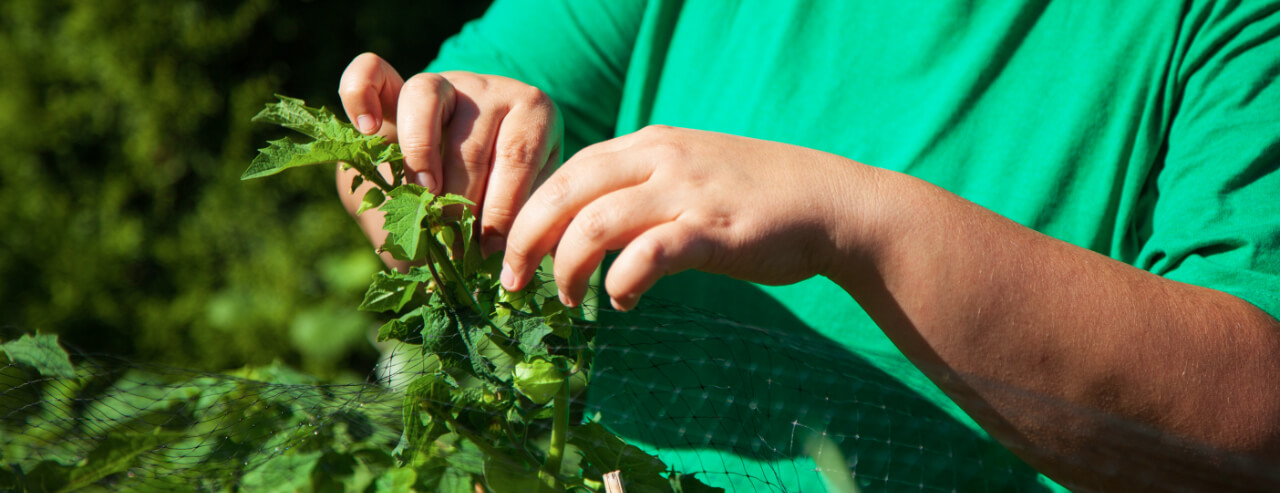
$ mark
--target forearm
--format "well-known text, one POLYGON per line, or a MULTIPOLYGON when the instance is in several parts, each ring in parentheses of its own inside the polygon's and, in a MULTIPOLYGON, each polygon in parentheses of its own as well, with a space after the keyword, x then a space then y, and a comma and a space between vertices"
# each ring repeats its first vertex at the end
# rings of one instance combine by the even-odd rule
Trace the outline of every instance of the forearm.
POLYGON ((852 221, 861 231, 840 231, 832 236, 841 251, 834 257, 866 261, 834 262, 827 275, 846 289, 907 355, 995 435, 1052 475, 1103 485, 1109 478, 1101 477, 1089 454, 1103 454, 1110 429, 1098 417, 1139 425, 1223 451, 1280 459, 1280 323, 1252 305, 1225 293, 1172 281, 1030 230, 934 186, 908 176, 863 168, 875 191, 845 205, 848 218, 872 211, 870 220, 852 221))

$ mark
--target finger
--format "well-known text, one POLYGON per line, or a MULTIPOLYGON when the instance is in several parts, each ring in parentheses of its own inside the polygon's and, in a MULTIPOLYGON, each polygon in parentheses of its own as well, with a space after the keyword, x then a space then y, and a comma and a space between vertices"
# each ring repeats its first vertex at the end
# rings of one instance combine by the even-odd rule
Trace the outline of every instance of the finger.
MULTIPOLYGON (((384 121, 390 121, 394 125, 397 99, 404 83, 402 78, 389 63, 372 53, 364 53, 353 59, 341 76, 339 88, 339 95, 348 118, 363 134, 374 134, 384 130, 384 121)), ((383 135, 394 139, 394 126, 390 126, 383 135)))
POLYGON ((439 193, 441 184, 443 143, 442 138, 442 128, 448 124, 455 106, 455 92, 452 85, 439 74, 421 73, 413 77, 402 86, 398 107, 398 137, 408 174, 417 183, 433 193, 439 193))
POLYGON ((677 220, 659 225, 646 231, 637 237, 619 253, 606 276, 605 287, 614 308, 624 311, 634 308, 642 295, 650 289, 661 277, 704 266, 710 261, 714 244, 696 228, 685 222, 677 220))
POLYGON ((526 201, 540 172, 546 165, 548 160, 559 147, 560 137, 555 127, 556 117, 554 107, 548 99, 535 97, 527 104, 519 104, 504 116, 493 147, 493 168, 490 172, 481 215, 481 238, 485 255, 504 249, 507 235, 517 214, 526 201))
POLYGON ((556 248, 555 277, 562 302, 567 306, 575 306, 581 301, 587 290, 590 277, 603 258, 607 250, 619 250, 646 230, 660 224, 674 220, 677 215, 667 203, 657 199, 658 195, 651 185, 641 185, 620 190, 606 195, 585 206, 568 225, 556 248))
POLYGON ((553 248, 573 217, 588 203, 610 192, 640 184, 650 177, 653 167, 652 163, 642 159, 630 159, 627 153, 599 154, 598 159, 580 160, 575 156, 531 195, 513 222, 507 238, 502 279, 503 286, 509 290, 517 290, 524 286, 543 257, 553 248))
POLYGON ((443 158, 443 192, 461 195, 477 204, 483 203, 485 187, 492 161, 492 150, 502 115, 495 110, 481 108, 479 103, 463 92, 458 92, 455 97, 455 107, 446 132, 445 146, 443 158))

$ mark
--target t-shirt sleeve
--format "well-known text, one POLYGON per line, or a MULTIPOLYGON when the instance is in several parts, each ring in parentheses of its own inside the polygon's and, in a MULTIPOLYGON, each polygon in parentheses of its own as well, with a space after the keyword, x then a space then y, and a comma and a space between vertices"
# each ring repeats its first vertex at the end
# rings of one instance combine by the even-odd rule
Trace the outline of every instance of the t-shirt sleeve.
POLYGON ((1137 265, 1168 278, 1232 293, 1280 319, 1280 82, 1280 2, 1206 2, 1188 11, 1174 82, 1175 113, 1167 134, 1167 150, 1162 168, 1148 193, 1154 203, 1149 220, 1150 235, 1138 254, 1137 265))
POLYGON ((613 137, 626 69, 646 4, 645 0, 497 0, 481 18, 471 22, 442 46, 439 56, 427 67, 427 71, 461 70, 510 77, 537 87, 547 93, 557 105, 565 121, 565 157, 583 146, 613 137))

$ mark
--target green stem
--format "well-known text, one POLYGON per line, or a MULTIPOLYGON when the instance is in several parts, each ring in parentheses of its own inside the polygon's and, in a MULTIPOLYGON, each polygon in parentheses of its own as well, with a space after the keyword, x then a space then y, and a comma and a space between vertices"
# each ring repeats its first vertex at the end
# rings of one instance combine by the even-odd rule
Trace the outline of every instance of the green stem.
MULTIPOLYGON (((455 287, 460 287, 454 291, 463 293, 466 297, 460 301, 468 302, 468 307, 480 314, 479 305, 472 295, 469 289, 446 252, 435 237, 428 228, 426 236, 426 244, 428 252, 428 262, 439 264, 445 276, 455 287), (434 259, 441 259, 437 262, 433 262, 434 259)), ((441 289, 446 289, 442 284, 441 289)))
MULTIPOLYGON (((567 375, 553 401, 553 425, 550 446, 548 452, 547 459, 539 473, 539 477, 542 481, 542 491, 560 491, 559 474, 561 467, 568 433, 569 407, 569 386, 567 375)), ((560 368, 562 375, 566 373, 564 368, 560 368)))

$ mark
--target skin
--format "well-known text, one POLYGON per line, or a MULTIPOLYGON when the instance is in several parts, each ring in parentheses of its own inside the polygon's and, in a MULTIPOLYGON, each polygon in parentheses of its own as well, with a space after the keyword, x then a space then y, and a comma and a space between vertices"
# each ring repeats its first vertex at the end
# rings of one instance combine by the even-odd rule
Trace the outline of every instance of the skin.
MULTIPOLYGON (((584 148, 525 199, 536 167, 522 166, 508 172, 495 160, 484 199, 482 222, 505 237, 504 288, 524 287, 545 254, 555 254, 555 276, 563 300, 571 306, 582 301, 590 275, 607 251, 620 251, 604 282, 614 308, 629 310, 660 277, 692 268, 765 284, 786 284, 821 275, 834 280, 860 304, 908 357, 999 440, 1038 469, 1074 488, 1107 490, 1264 488, 1277 478, 1258 474, 1280 459, 1280 327, 1280 323, 1251 304, 1223 292, 1172 281, 1033 231, 924 181, 810 149, 716 133, 657 126, 584 148), (486 218, 490 201, 498 201, 499 218, 486 218)), ((436 100, 405 90, 394 107, 401 114, 438 115, 436 126, 456 139, 503 143, 500 136, 456 132, 436 100)), ((341 94, 350 114, 393 99, 348 87, 379 87, 348 69, 341 94)), ((549 129, 554 106, 547 103, 522 136, 559 137, 549 129)), ((399 132, 402 143, 421 128, 404 122, 399 132)), ((505 98, 501 91, 471 98, 505 98)), ((526 148, 555 149, 551 143, 526 148)))
MULTIPOLYGON (((561 162, 562 121, 553 101, 542 91, 509 78, 463 72, 419 73, 405 81, 393 67, 375 54, 365 53, 355 58, 344 71, 338 90, 348 118, 365 134, 378 134, 400 144, 410 180, 435 193, 460 194, 478 205, 482 249, 486 255, 504 249, 506 237, 517 214, 535 184, 541 182, 561 162)), ((344 205, 353 213, 369 184, 348 195, 355 172, 338 170, 337 182, 344 205)), ((360 226, 377 246, 385 242, 382 214, 376 212, 357 216, 360 226)), ((385 263, 402 270, 407 266, 383 253, 385 263)))

